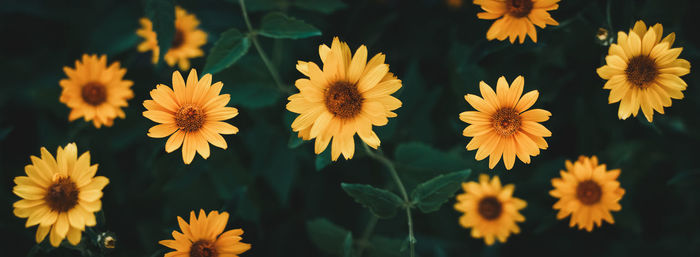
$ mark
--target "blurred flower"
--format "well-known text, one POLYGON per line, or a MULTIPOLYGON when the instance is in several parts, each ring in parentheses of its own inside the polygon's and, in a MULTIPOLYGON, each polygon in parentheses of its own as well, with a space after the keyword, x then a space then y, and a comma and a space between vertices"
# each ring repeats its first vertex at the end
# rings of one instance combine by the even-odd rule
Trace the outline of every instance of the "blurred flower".
POLYGON ((571 214, 570 224, 570 228, 577 224, 579 229, 585 229, 591 232, 595 224, 599 227, 603 219, 612 224, 615 222, 609 211, 618 211, 622 208, 618 203, 626 191, 620 187, 620 184, 617 179, 620 173, 619 169, 607 171, 605 164, 599 165, 597 157, 593 156, 590 158, 581 155, 578 160, 573 164, 567 160, 565 164, 567 171, 560 171, 561 178, 554 178, 551 182, 555 189, 550 191, 550 195, 560 199, 552 206, 556 210, 558 209, 557 219, 564 219, 571 214))
POLYGON ((402 87, 402 83, 393 73, 389 72, 389 66, 384 64, 385 58, 384 54, 379 53, 367 62, 367 49, 364 45, 360 46, 353 56, 348 45, 335 37, 330 48, 324 44, 319 47, 319 54, 323 64, 322 68, 312 62, 299 61, 296 68, 309 78, 298 79, 295 84, 300 92, 289 97, 287 107, 289 111, 300 114, 291 125, 293 131, 299 132, 299 136, 305 140, 316 138, 315 145, 315 153, 319 154, 324 151, 332 138, 332 160, 337 160, 341 153, 348 159, 352 158, 355 150, 354 138, 355 132, 369 146, 376 149, 380 144, 380 140, 371 127, 387 125, 389 117, 397 117, 393 111, 401 106, 402 102, 390 95, 402 87))
POLYGON ((107 57, 104 55, 100 56, 83 54, 82 61, 76 60, 75 69, 65 66, 63 69, 69 79, 60 79, 59 84, 62 88, 62 93, 59 100, 72 109, 69 115, 69 121, 73 121, 81 117, 88 121, 92 120, 95 127, 99 128, 103 125, 112 127, 115 117, 125 118, 125 113, 120 109, 127 106, 127 100, 133 98, 133 93, 130 88, 134 83, 129 80, 122 80, 127 70, 120 68, 119 62, 113 62, 108 68, 107 63, 107 57))
POLYGON ((603 87, 610 90, 609 103, 620 102, 618 117, 623 120, 632 115, 636 117, 640 108, 648 121, 652 122, 654 110, 662 114, 664 113, 663 108, 671 106, 671 99, 681 99, 685 96, 681 92, 687 88, 687 84, 679 77, 690 73, 690 63, 686 60, 678 58, 683 48, 671 48, 675 38, 675 34, 671 33, 662 40, 663 28, 661 24, 656 24, 648 29, 643 21, 638 21, 628 35, 622 31, 618 32, 617 43, 610 46, 605 65, 597 69, 598 76, 609 81, 603 87))
POLYGON ((231 107, 226 107, 230 99, 230 94, 219 95, 224 83, 217 82, 212 85, 212 74, 206 74, 199 80, 195 69, 191 69, 186 83, 178 70, 172 73, 173 88, 160 84, 149 93, 153 100, 145 100, 143 104, 147 110, 143 112, 144 117, 161 124, 151 127, 148 132, 148 136, 154 138, 162 138, 170 136, 165 145, 165 150, 169 153, 175 151, 182 145, 182 154, 185 164, 190 164, 197 151, 206 160, 210 154, 209 143, 223 149, 228 148, 225 139, 219 134, 234 134, 238 133, 238 128, 222 121, 230 119, 238 115, 238 109, 231 107))
POLYGON ((101 209, 102 189, 109 183, 108 179, 102 176, 95 177, 98 165, 90 165, 90 155, 88 151, 78 157, 76 143, 70 143, 64 148, 58 147, 55 159, 45 148, 41 147, 41 158, 30 156, 32 164, 25 166, 26 176, 15 177, 14 181, 17 185, 13 188, 13 192, 23 199, 18 201, 13 204, 15 216, 22 218, 27 218, 26 227, 38 225, 36 236, 37 243, 42 242, 50 231, 49 239, 52 246, 58 247, 65 237, 73 245, 77 245, 86 226, 96 226, 96 219, 94 213, 101 209))
POLYGON ((246 243, 240 242, 242 233, 244 233, 242 229, 229 230, 224 232, 229 216, 228 212, 223 212, 220 214, 216 211, 211 211, 207 216, 203 210, 200 210, 198 218, 193 210, 190 213, 189 225, 185 220, 178 216, 178 223, 182 232, 174 231, 172 233, 174 240, 163 240, 159 241, 160 244, 175 250, 166 254, 165 257, 185 256, 198 257, 206 257, 227 256, 234 257, 250 249, 251 245, 246 243))
POLYGON ((451 8, 461 8, 463 3, 463 0, 446 0, 446 4, 451 8))
POLYGON ((597 32, 596 33, 596 39, 598 43, 604 46, 609 46, 612 41, 612 37, 611 39, 610 34, 607 29, 603 28, 598 28, 597 32))
MULTIPOLYGON (((170 48, 164 57, 167 64, 172 67, 177 62, 180 70, 186 70, 190 68, 190 63, 189 59, 204 56, 204 52, 199 48, 207 42, 207 34, 202 30, 198 29, 199 21, 195 15, 187 13, 183 8, 176 6, 175 13, 175 34, 170 48)), ((140 21, 142 27, 136 31, 137 35, 141 36, 145 41, 138 45, 138 51, 141 52, 153 51, 152 56, 152 61, 154 64, 158 62, 160 51, 157 40, 157 36, 153 29, 152 22, 146 18, 141 18, 140 21)))
POLYGON ((501 186, 499 176, 494 176, 490 181, 488 175, 482 173, 479 178, 479 183, 475 182, 462 183, 464 193, 457 196, 457 203, 453 206, 457 210, 464 213, 460 218, 459 223, 466 228, 471 228, 471 235, 475 238, 484 238, 486 245, 492 245, 496 238, 502 243, 506 242, 507 237, 512 233, 517 234, 521 231, 516 223, 525 221, 525 219, 518 211, 526 207, 526 202, 518 198, 513 197, 514 185, 512 184, 501 186))
POLYGON ((549 111, 538 109, 527 110, 535 103, 539 95, 538 91, 534 90, 522 95, 524 84, 524 79, 521 75, 515 79, 510 88, 506 80, 503 76, 498 79, 496 92, 488 85, 481 80, 480 85, 480 90, 483 98, 469 94, 464 97, 470 105, 478 111, 461 112, 459 118, 470 125, 463 130, 463 135, 467 137, 473 137, 467 146, 468 151, 478 149, 475 160, 481 160, 489 156, 489 168, 493 169, 503 156, 505 167, 509 170, 513 167, 516 155, 523 163, 530 163, 530 156, 535 156, 539 154, 539 149, 545 149, 549 146, 543 137, 551 137, 551 132, 540 123, 548 120, 551 115, 549 111))
POLYGON ((537 42, 537 36, 534 24, 543 29, 546 25, 560 25, 550 15, 547 11, 559 9, 557 3, 561 0, 474 0, 474 4, 479 5, 485 12, 477 14, 478 18, 489 20, 497 19, 492 25, 487 33, 487 40, 497 39, 501 41, 508 37, 511 43, 515 43, 515 39, 519 37, 519 43, 524 43, 526 35, 529 35, 533 42, 537 42))

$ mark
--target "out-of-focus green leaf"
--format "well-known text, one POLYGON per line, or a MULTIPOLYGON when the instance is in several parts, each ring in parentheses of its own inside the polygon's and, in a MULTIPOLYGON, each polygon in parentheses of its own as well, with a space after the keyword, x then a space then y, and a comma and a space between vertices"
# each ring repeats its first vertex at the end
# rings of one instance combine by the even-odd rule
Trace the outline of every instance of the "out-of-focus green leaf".
POLYGON ((209 73, 214 74, 233 65, 237 61, 244 55, 246 54, 250 46, 249 39, 237 29, 233 28, 222 33, 220 37, 216 42, 210 51, 205 64, 204 73, 209 73))
MULTIPOLYGON (((279 9, 284 6, 287 5, 289 0, 245 0, 245 4, 247 11, 251 12, 262 11, 267 11, 277 9, 279 9)), ((232 2, 239 5, 239 0, 226 0, 232 2)))
POLYGON ((340 0, 297 0, 292 3, 297 7, 309 10, 316 11, 327 14, 331 13, 339 9, 346 7, 346 4, 340 0))
POLYGON ((402 246, 404 240, 403 240, 381 236, 373 236, 370 240, 371 244, 368 248, 368 256, 373 257, 402 257, 408 255, 403 251, 401 250, 402 246))
POLYGON ((158 44, 160 51, 160 55, 159 59, 163 59, 173 42, 175 34, 175 8, 172 0, 148 0, 146 3, 145 13, 147 18, 152 22, 153 28, 157 35, 158 44))
POLYGON ((319 154, 315 156, 315 165, 316 171, 320 171, 324 169, 326 167, 331 164, 331 151, 329 146, 326 150, 319 154))
POLYGON ((301 145, 303 144, 304 140, 296 135, 297 134, 293 133, 291 134, 290 134, 288 142, 288 147, 292 149, 297 148, 301 145))
POLYGON ((368 208, 373 214, 380 218, 391 218, 395 216, 399 207, 403 206, 403 201, 395 194, 386 190, 373 187, 369 185, 341 183, 341 186, 346 193, 352 197, 357 202, 368 208))
POLYGON ((687 170, 689 171, 685 171, 679 172, 670 179, 668 180, 666 184, 670 186, 674 186, 685 183, 692 182, 696 182, 700 181, 700 170, 687 170))
POLYGON ((328 254, 339 255, 343 255, 345 242, 347 237, 351 232, 331 222, 324 218, 319 218, 307 222, 307 231, 312 242, 320 249, 328 254))
POLYGON ((225 84, 221 92, 230 94, 231 98, 229 105, 237 106, 238 105, 250 108, 259 108, 269 106, 275 103, 280 98, 280 93, 275 86, 262 62, 257 56, 248 55, 243 57, 238 61, 238 65, 235 65, 228 69, 221 71, 218 75, 214 77, 214 81, 220 80, 225 84))
POLYGON ((348 233, 345 239, 343 246, 343 257, 352 257, 352 250, 353 242, 353 238, 351 233, 348 233))
POLYGON ((13 129, 13 127, 11 126, 8 127, 0 129, 0 141, 4 140, 7 136, 13 129))
POLYGON ((321 31, 309 24, 293 17, 289 17, 282 13, 278 12, 275 12, 268 14, 263 18, 261 26, 258 32, 261 35, 273 38, 281 38, 298 39, 321 35, 321 31))
POLYGON ((402 143, 396 148, 395 155, 396 162, 405 165, 423 169, 434 169, 442 171, 452 171, 468 168, 468 163, 464 161, 461 157, 454 154, 446 153, 440 151, 428 145, 417 142, 411 142, 409 143, 402 143))
POLYGON ((283 146, 283 143, 278 146, 276 145, 271 146, 271 152, 265 157, 275 161, 264 161, 262 167, 260 167, 262 174, 276 193, 278 197, 283 204, 286 204, 297 170, 298 166, 293 150, 283 146))
POLYGON ((417 186, 415 190, 411 194, 411 198, 414 203, 422 212, 427 213, 439 210, 440 206, 443 204, 459 190, 461 183, 467 179, 471 173, 470 169, 460 171, 438 176, 417 186))

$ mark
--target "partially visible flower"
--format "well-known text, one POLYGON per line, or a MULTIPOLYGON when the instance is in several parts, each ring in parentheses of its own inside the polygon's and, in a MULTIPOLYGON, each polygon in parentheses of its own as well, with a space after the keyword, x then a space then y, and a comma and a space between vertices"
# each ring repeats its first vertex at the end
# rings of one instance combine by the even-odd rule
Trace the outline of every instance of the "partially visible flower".
POLYGON ((607 171, 605 164, 598 164, 598 160, 596 156, 589 157, 581 156, 574 164, 567 160, 565 164, 566 171, 560 170, 561 178, 555 178, 551 181, 554 189, 550 191, 550 195, 559 199, 553 206, 554 210, 558 210, 557 219, 564 219, 571 214, 570 227, 577 225, 579 229, 585 229, 590 232, 595 226, 601 226, 602 220, 604 220, 611 224, 615 224, 610 211, 619 211, 621 208, 619 201, 625 193, 624 189, 620 188, 620 184, 617 180, 620 173, 619 169, 607 171))
POLYGON ((447 5, 451 8, 458 8, 462 7, 463 1, 464 0, 445 0, 447 5))
POLYGON ((357 134, 369 146, 376 149, 380 144, 380 140, 371 126, 385 126, 388 122, 388 118, 397 117, 393 111, 401 107, 402 102, 390 95, 402 87, 402 82, 389 71, 389 65, 385 64, 385 55, 380 53, 367 61, 367 48, 362 44, 353 56, 348 45, 335 37, 330 48, 324 44, 319 47, 319 53, 323 66, 321 67, 312 62, 298 61, 297 69, 309 78, 298 79, 295 84, 300 92, 288 98, 287 110, 300 114, 291 125, 293 131, 298 132, 300 137, 306 140, 315 139, 315 154, 321 154, 331 142, 331 155, 334 162, 342 153, 346 159, 352 159, 355 150, 354 135, 357 134))
POLYGON ((551 136, 551 132, 540 123, 548 120, 551 115, 549 111, 538 109, 527 110, 536 102, 539 94, 537 90, 530 91, 523 96, 524 80, 523 76, 518 76, 509 87, 505 77, 499 77, 495 93, 491 87, 482 81, 480 85, 481 97, 469 94, 465 96, 466 101, 477 111, 468 111, 460 113, 460 119, 465 122, 471 124, 463 130, 463 135, 467 137, 473 137, 466 148, 470 151, 477 149, 475 160, 481 160, 489 156, 489 168, 493 169, 503 156, 506 169, 510 170, 514 164, 516 156, 524 163, 530 163, 530 156, 539 155, 541 149, 546 149, 548 145, 544 138, 551 136))
POLYGON ((98 165, 90 165, 90 155, 88 151, 78 157, 76 143, 70 143, 64 148, 58 147, 56 158, 45 148, 41 147, 41 158, 34 156, 30 157, 32 164, 25 166, 26 176, 19 176, 14 179, 16 185, 13 189, 14 193, 23 199, 13 203, 15 216, 22 218, 27 218, 26 227, 38 225, 36 236, 36 243, 42 242, 48 234, 51 246, 58 247, 65 237, 73 245, 77 245, 86 226, 96 226, 96 219, 94 213, 101 209, 102 189, 109 183, 108 179, 102 176, 95 176, 98 165))
POLYGON ((470 182, 462 183, 464 193, 457 196, 457 202, 453 207, 464 214, 459 221, 464 228, 471 228, 471 236, 475 238, 484 238, 486 245, 492 245, 496 239, 504 244, 511 233, 518 234, 520 230, 516 222, 524 222, 525 218, 520 214, 519 210, 526 207, 526 202, 518 198, 513 197, 514 185, 512 184, 502 186, 499 177, 495 176, 489 180, 489 176, 483 173, 479 177, 479 182, 470 182))
POLYGON ((70 108, 69 121, 73 121, 83 116, 86 121, 92 121, 95 127, 99 128, 103 125, 112 127, 115 117, 124 118, 125 114, 120 107, 127 107, 127 100, 133 98, 133 91, 129 88, 133 85, 132 81, 123 79, 127 69, 120 68, 119 62, 114 62, 107 67, 107 57, 104 55, 100 56, 83 54, 82 60, 76 60, 75 64, 75 68, 65 67, 63 69, 68 78, 60 80, 59 84, 62 88, 62 92, 59 100, 70 108))
POLYGON ((628 35, 622 31, 618 32, 617 43, 610 46, 605 65, 597 69, 598 75, 602 78, 608 80, 603 88, 610 90, 609 104, 620 102, 618 113, 620 119, 626 119, 631 115, 636 117, 640 108, 648 121, 652 123, 654 110, 664 115, 664 107, 670 107, 672 103, 671 99, 681 99, 685 96, 681 93, 687 88, 687 83, 679 77, 690 73, 690 63, 686 60, 678 58, 683 48, 671 48, 676 35, 672 33, 662 39, 663 31, 662 25, 658 23, 648 29, 643 21, 638 21, 628 35))
POLYGON ((191 210, 188 224, 182 217, 177 217, 181 232, 175 231, 171 232, 174 240, 162 240, 158 243, 174 250, 164 255, 166 257, 178 257, 182 256, 199 257, 236 257, 250 249, 252 245, 241 242, 244 231, 241 229, 235 229, 224 232, 230 215, 226 212, 219 213, 216 211, 211 211, 207 216, 203 210, 200 210, 199 217, 195 216, 195 212, 191 210))
MULTIPOLYGON (((171 46, 164 57, 165 61, 170 66, 174 66, 177 62, 180 70, 186 70, 190 68, 190 59, 203 56, 204 54, 200 47, 207 43, 207 34, 202 30, 198 29, 199 21, 195 15, 187 13, 183 8, 176 6, 175 11, 175 34, 171 46)), ((138 51, 141 52, 153 51, 152 56, 152 61, 154 64, 158 62, 160 51, 158 44, 156 31, 153 30, 152 22, 146 18, 140 18, 141 28, 135 33, 146 40, 137 46, 138 51)))
POLYGON ((489 20, 497 19, 490 28, 487 33, 487 40, 497 39, 502 41, 508 38, 512 44, 519 37, 519 43, 524 43, 526 35, 530 37, 533 42, 537 42, 537 33, 534 24, 543 29, 547 25, 560 25, 550 15, 548 11, 559 9, 557 3, 561 0, 474 0, 474 4, 478 5, 485 11, 477 14, 478 18, 489 20))
POLYGON ((238 128, 222 121, 230 119, 238 115, 238 109, 226 106, 230 100, 230 94, 219 94, 224 84, 218 81, 212 85, 212 74, 206 74, 199 80, 196 70, 192 68, 186 82, 178 71, 173 72, 172 78, 173 88, 160 84, 155 89, 151 90, 150 94, 153 100, 145 100, 143 104, 147 110, 143 112, 143 116, 153 121, 161 124, 151 127, 148 132, 148 136, 154 138, 162 138, 170 136, 165 145, 166 152, 173 152, 182 146, 182 156, 185 164, 190 164, 197 152, 206 160, 210 154, 209 143, 223 149, 228 148, 225 139, 219 134, 234 134, 238 133, 238 128))

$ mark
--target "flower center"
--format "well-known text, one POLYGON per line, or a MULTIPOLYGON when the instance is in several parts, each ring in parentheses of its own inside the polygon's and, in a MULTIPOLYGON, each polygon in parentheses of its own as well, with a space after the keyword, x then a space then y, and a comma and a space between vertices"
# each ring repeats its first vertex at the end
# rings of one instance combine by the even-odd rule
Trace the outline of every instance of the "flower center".
POLYGON ((586 205, 591 205, 599 202, 601 198, 602 194, 602 190, 599 184, 591 180, 586 180, 581 182, 577 185, 576 192, 576 196, 579 201, 586 205))
POLYGON ((214 257, 218 256, 214 242, 212 242, 208 240, 199 240, 191 245, 190 253, 190 257, 214 257))
POLYGON ((58 212, 66 212, 74 207, 78 202, 78 197, 79 191, 76 184, 70 179, 66 177, 61 177, 48 187, 47 193, 45 197, 45 200, 51 209, 58 212))
POLYGON ((325 92, 325 103, 328 110, 335 115, 341 118, 346 119, 354 117, 360 113, 363 101, 363 98, 355 85, 344 81, 340 81, 332 84, 325 92))
POLYGON ((189 104, 183 106, 176 112, 175 117, 175 122, 178 127, 186 132, 198 131, 204 124, 206 116, 204 112, 196 105, 189 104))
POLYGON ((492 117, 492 125, 494 129, 499 135, 504 136, 509 136, 516 132, 520 128, 522 119, 518 113, 514 108, 501 108, 494 113, 492 117))
POLYGON ((630 58, 629 62, 625 71, 628 81, 633 84, 641 88, 646 88, 652 83, 659 73, 658 69, 656 65, 655 61, 648 56, 641 55, 630 58))
POLYGON ((513 16, 517 18, 521 18, 526 16, 529 15, 534 5, 532 0, 506 0, 507 8, 510 15, 513 16))
POLYGON ((100 83, 96 82, 89 82, 83 86, 81 90, 81 94, 83 101, 92 106, 97 106, 104 102, 105 102, 107 94, 105 86, 100 83))
POLYGON ((176 49, 183 45, 185 38, 184 34, 181 29, 177 29, 176 28, 175 33, 173 40, 171 44, 171 48, 176 49))
POLYGON ((502 205, 500 201, 496 197, 492 196, 486 196, 479 201, 478 206, 478 212, 484 219, 489 220, 494 220, 501 216, 502 210, 502 205))

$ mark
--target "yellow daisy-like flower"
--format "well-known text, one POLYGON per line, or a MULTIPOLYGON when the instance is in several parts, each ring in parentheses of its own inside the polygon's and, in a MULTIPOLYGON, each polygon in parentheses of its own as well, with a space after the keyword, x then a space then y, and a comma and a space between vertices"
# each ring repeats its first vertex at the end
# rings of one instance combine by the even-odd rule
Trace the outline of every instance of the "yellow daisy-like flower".
POLYGON ((469 94, 465 96, 466 101, 478 111, 470 111, 462 112, 459 117, 463 121, 470 124, 463 131, 464 136, 473 138, 466 147, 469 151, 477 149, 475 160, 481 160, 489 156, 489 168, 493 169, 500 160, 502 155, 506 169, 510 170, 514 164, 516 155, 523 163, 530 163, 530 156, 535 156, 539 154, 539 149, 546 149, 548 145, 544 138, 551 136, 551 132, 539 123, 549 120, 551 113, 542 109, 527 110, 535 103, 539 95, 538 91, 534 90, 522 95, 524 84, 524 79, 521 75, 515 79, 510 87, 503 76, 498 79, 496 92, 488 85, 481 80, 480 85, 481 97, 469 94))
POLYGON ((160 244, 175 250, 164 255, 166 257, 236 257, 251 248, 250 244, 239 242, 242 240, 241 235, 244 233, 242 229, 235 229, 224 232, 230 215, 226 212, 219 213, 216 211, 211 211, 207 216, 203 210, 200 210, 199 217, 195 216, 195 212, 191 211, 189 225, 185 220, 178 216, 178 221, 181 232, 175 231, 171 232, 174 240, 163 240, 159 241, 160 244))
POLYGON ((40 243, 49 234, 51 246, 58 247, 65 237, 73 245, 77 245, 86 226, 96 226, 96 219, 94 213, 101 209, 102 190, 110 181, 104 176, 95 176, 98 164, 90 165, 90 155, 88 151, 78 157, 78 151, 75 143, 70 143, 64 148, 58 147, 56 158, 45 148, 41 147, 41 158, 34 156, 30 157, 32 164, 25 166, 26 176, 19 176, 14 179, 16 185, 13 189, 14 193, 23 199, 13 203, 15 215, 20 218, 27 218, 26 227, 38 225, 35 242, 40 243))
POLYGON ((306 140, 315 139, 315 153, 319 154, 325 150, 332 138, 331 156, 333 161, 337 160, 341 153, 348 159, 352 158, 355 150, 354 137, 356 133, 369 146, 376 149, 380 144, 380 140, 371 126, 383 126, 387 124, 390 117, 397 117, 393 111, 400 107, 402 102, 390 95, 402 87, 401 81, 389 71, 389 66, 384 63, 386 57, 380 53, 376 55, 367 62, 367 48, 363 45, 359 47, 353 56, 348 45, 335 37, 330 48, 324 44, 319 47, 319 54, 323 64, 322 70, 316 63, 299 61, 296 68, 309 78, 298 79, 295 84, 300 92, 289 97, 289 102, 286 107, 289 111, 300 114, 291 125, 293 131, 298 132, 300 137, 306 140))
POLYGON ((457 210, 464 213, 460 218, 459 223, 465 228, 471 228, 471 235, 475 238, 484 238, 486 245, 492 245, 497 238, 501 243, 505 242, 511 233, 518 234, 520 230, 516 222, 524 222, 525 218, 518 211, 526 207, 526 202, 518 198, 512 196, 515 186, 512 184, 502 186, 499 177, 495 175, 491 180, 487 174, 481 174, 479 178, 479 183, 475 182, 471 182, 461 183, 465 193, 457 196, 457 203, 453 206, 457 210))
POLYGON ((652 122, 654 110, 664 115, 664 107, 670 107, 672 103, 671 99, 681 99, 685 96, 681 92, 687 88, 687 84, 679 77, 690 73, 690 63, 686 60, 678 58, 683 48, 671 48, 676 35, 672 33, 662 39, 663 31, 662 25, 658 23, 648 29, 643 21, 638 21, 628 35, 622 31, 618 32, 617 43, 610 46, 605 65, 597 69, 599 76, 607 81, 603 88, 610 90, 609 104, 620 102, 618 113, 618 117, 623 120, 632 115, 636 117, 640 108, 648 121, 652 122))
POLYGON ((561 178, 554 178, 551 182, 555 189, 550 191, 550 195, 559 199, 552 207, 556 210, 558 209, 557 219, 564 219, 571 214, 570 224, 570 228, 577 224, 579 229, 585 229, 590 232, 594 227, 594 222, 597 226, 601 226, 602 219, 614 225, 614 221, 610 211, 618 211, 622 208, 618 202, 624 194, 625 190, 620 188, 620 184, 617 179, 620 173, 619 169, 607 171, 605 164, 598 164, 598 160, 596 156, 589 158, 581 155, 578 160, 574 164, 567 160, 565 164, 567 171, 560 170, 561 178))
MULTIPOLYGON (((176 6, 175 11, 175 34, 171 45, 164 57, 167 64, 171 67, 178 63, 180 70, 186 70, 190 68, 190 63, 189 59, 204 56, 204 52, 199 48, 207 42, 207 35, 204 31, 197 28, 200 22, 195 15, 187 13, 183 8, 176 6)), ((137 35, 141 36, 145 41, 138 45, 138 51, 141 52, 153 51, 152 56, 152 61, 154 64, 158 62, 160 51, 158 44, 157 35, 153 30, 152 22, 146 18, 141 18, 140 21, 142 27, 136 31, 137 35)))
POLYGON ((502 41, 508 38, 512 44, 519 36, 519 43, 524 43, 526 36, 530 36, 533 42, 537 42, 537 33, 534 24, 543 29, 547 25, 560 25, 550 15, 548 11, 559 9, 557 3, 561 0, 474 0, 474 4, 478 5, 485 11, 477 14, 478 18, 488 20, 498 19, 492 25, 487 33, 487 40, 497 39, 502 41))
POLYGON ((76 60, 75 69, 65 66, 63 70, 69 78, 60 80, 59 84, 62 88, 62 93, 59 100, 72 109, 69 115, 69 121, 73 121, 83 116, 86 122, 92 120, 95 127, 99 128, 103 125, 112 127, 115 117, 124 118, 125 114, 120 107, 127 107, 127 100, 133 98, 133 91, 129 88, 133 85, 132 81, 123 79, 127 69, 120 68, 119 62, 113 62, 108 68, 107 63, 107 57, 104 55, 100 56, 83 54, 82 61, 76 60))
POLYGON ((212 74, 206 74, 199 80, 196 70, 192 69, 189 74, 186 83, 178 70, 172 73, 173 88, 160 84, 149 93, 153 100, 145 100, 143 104, 147 111, 143 112, 144 117, 161 124, 151 127, 148 132, 148 136, 154 138, 162 138, 170 136, 165 145, 165 150, 169 153, 175 151, 182 145, 182 156, 185 164, 190 164, 197 152, 206 160, 210 154, 209 143, 223 149, 228 148, 225 139, 219 134, 234 134, 238 133, 238 128, 222 121, 230 119, 238 115, 238 109, 226 106, 230 100, 230 94, 219 94, 224 84, 218 81, 212 85, 212 74))

